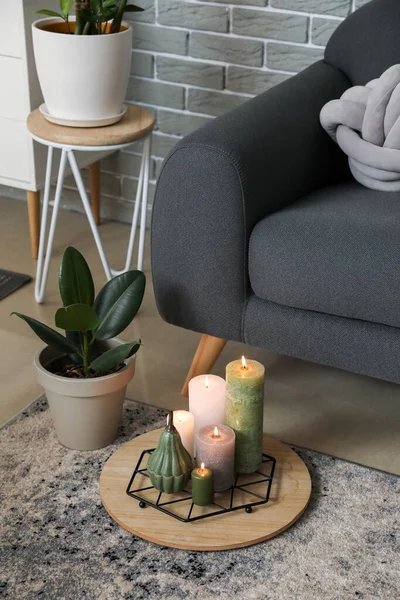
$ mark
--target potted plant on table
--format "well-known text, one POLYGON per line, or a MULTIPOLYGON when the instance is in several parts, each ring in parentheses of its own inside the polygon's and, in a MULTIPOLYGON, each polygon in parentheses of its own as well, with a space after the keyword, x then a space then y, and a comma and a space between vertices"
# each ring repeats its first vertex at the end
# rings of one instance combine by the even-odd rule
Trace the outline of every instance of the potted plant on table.
POLYGON ((43 9, 37 12, 51 18, 38 20, 32 24, 33 46, 37 72, 45 103, 40 109, 47 118, 66 125, 87 126, 99 126, 118 121, 124 114, 124 104, 129 78, 132 47, 132 30, 130 25, 122 20, 125 13, 143 11, 139 6, 127 5, 127 0, 88 0, 82 1, 60 0, 60 14, 53 10, 43 9), (76 15, 71 15, 74 6, 76 15))
POLYGON ((59 441, 65 446, 80 450, 91 450, 109 445, 116 437, 127 385, 134 375, 135 367, 135 355, 141 344, 141 340, 125 343, 116 338, 131 322, 139 309, 143 298, 145 287, 145 275, 139 270, 128 271, 107 282, 95 298, 94 284, 90 270, 83 256, 74 248, 68 247, 63 256, 59 276, 59 288, 63 306, 56 311, 55 326, 65 330, 65 336, 35 319, 19 313, 13 313, 23 319, 47 346, 35 355, 34 364, 39 383, 44 387, 59 441))

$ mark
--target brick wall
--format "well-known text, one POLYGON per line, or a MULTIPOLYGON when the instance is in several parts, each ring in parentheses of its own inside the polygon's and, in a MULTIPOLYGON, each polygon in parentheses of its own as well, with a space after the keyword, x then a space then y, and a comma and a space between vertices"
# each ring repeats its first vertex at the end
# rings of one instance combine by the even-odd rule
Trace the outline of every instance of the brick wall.
MULTIPOLYGON (((154 194, 155 182, 165 156, 181 137, 228 110, 234 108, 251 97, 279 83, 322 57, 326 43, 335 29, 345 17, 369 0, 136 0, 147 10, 134 16, 133 31, 132 75, 126 100, 140 104, 155 112, 157 119, 157 129, 153 139, 149 211, 154 194)), ((105 217, 130 221, 140 162, 137 146, 106 159, 102 162, 102 210, 105 217)), ((80 204, 72 182, 68 180, 62 204, 79 209, 80 204)))

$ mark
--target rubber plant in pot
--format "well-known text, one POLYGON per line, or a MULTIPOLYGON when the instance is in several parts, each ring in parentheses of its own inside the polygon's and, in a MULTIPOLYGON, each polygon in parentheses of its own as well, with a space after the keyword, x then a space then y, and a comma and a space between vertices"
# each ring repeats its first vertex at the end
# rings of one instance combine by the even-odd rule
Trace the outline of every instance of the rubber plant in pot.
POLYGON ((135 355, 141 344, 141 340, 125 343, 116 338, 131 322, 141 306, 145 288, 145 276, 141 271, 135 270, 125 272, 108 281, 95 297, 95 289, 90 269, 81 253, 73 247, 68 247, 64 253, 59 274, 59 288, 63 306, 55 313, 55 325, 65 331, 65 336, 37 320, 20 313, 14 313, 24 320, 47 346, 35 355, 34 364, 39 383, 44 387, 58 438, 63 445, 78 450, 90 450, 106 446, 114 440, 117 434, 127 385, 134 375, 135 367, 135 355))
POLYGON ((82 1, 60 0, 60 13, 52 10, 44 9, 37 12, 51 17, 39 20, 32 24, 33 47, 37 72, 45 103, 39 108, 47 119, 63 125, 78 126, 96 126, 107 125, 118 121, 125 112, 124 105, 129 79, 132 48, 132 27, 122 20, 125 13, 143 11, 141 7, 127 4, 127 0, 88 0, 82 1), (74 7, 76 15, 70 15, 74 7))

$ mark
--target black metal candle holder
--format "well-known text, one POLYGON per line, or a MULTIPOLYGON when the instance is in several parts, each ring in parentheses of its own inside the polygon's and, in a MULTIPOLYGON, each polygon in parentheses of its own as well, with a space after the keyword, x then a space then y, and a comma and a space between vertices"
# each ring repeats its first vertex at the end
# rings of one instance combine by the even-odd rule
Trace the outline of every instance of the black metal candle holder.
POLYGON ((165 501, 165 497, 175 497, 180 494, 166 494, 159 491, 156 500, 149 498, 152 489, 158 491, 151 485, 132 489, 134 483, 138 476, 149 478, 147 467, 142 465, 146 456, 150 455, 155 449, 149 449, 142 452, 133 473, 126 490, 127 494, 138 501, 141 508, 152 507, 182 522, 190 522, 243 509, 248 513, 252 512, 253 507, 265 504, 269 501, 271 487, 275 469, 276 459, 264 453, 261 468, 251 475, 237 475, 233 486, 225 492, 216 492, 213 503, 206 507, 198 507, 192 503, 191 491, 185 489, 180 493, 184 497, 165 501), (187 517, 178 514, 172 510, 176 506, 183 507, 187 505, 187 517), (245 494, 252 498, 247 502, 237 501, 236 497, 245 494), (202 514, 193 516, 193 510, 201 509, 202 514), (255 481, 246 481, 250 478, 259 475, 261 479, 256 477, 255 481), (257 491, 248 489, 257 485, 257 491), (264 493, 258 488, 265 485, 264 493), (227 506, 223 506, 224 501, 227 506))

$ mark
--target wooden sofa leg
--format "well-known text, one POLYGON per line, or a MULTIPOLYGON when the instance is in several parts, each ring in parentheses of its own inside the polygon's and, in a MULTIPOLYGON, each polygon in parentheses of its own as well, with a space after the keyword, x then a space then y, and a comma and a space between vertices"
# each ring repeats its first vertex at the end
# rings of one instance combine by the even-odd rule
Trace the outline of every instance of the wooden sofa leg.
POLYGON ((227 341, 207 334, 203 334, 194 357, 185 382, 181 392, 183 396, 188 396, 188 385, 190 380, 194 377, 198 375, 209 373, 227 342, 227 341))

